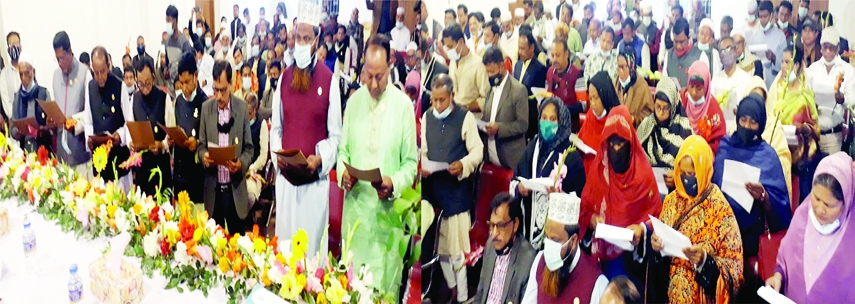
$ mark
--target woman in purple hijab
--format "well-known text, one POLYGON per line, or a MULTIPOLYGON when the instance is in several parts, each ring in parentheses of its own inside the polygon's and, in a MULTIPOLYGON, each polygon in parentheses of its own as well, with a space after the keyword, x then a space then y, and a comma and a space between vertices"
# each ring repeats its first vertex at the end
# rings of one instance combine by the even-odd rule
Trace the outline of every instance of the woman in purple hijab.
POLYGON ((787 234, 782 240, 777 259, 776 273, 766 281, 767 285, 777 290, 797 303, 855 303, 855 288, 850 288, 855 278, 855 264, 851 261, 855 248, 855 213, 853 209, 853 192, 855 188, 853 177, 853 160, 846 153, 838 152, 823 159, 819 164, 814 177, 812 193, 796 210, 787 234))

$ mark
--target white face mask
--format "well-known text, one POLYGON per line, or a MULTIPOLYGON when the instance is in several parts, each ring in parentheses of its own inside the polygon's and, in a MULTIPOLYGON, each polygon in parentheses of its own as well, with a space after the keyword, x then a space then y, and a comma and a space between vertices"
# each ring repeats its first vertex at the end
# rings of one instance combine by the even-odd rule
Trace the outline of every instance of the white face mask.
POLYGON ((620 77, 619 76, 619 81, 622 87, 626 87, 630 82, 631 81, 631 77, 628 75, 625 80, 620 79, 620 77))
POLYGON ((172 23, 168 22, 166 24, 166 28, 165 30, 168 36, 170 37, 174 34, 173 27, 172 23))
POLYGON ((710 49, 710 45, 709 43, 703 44, 705 43, 698 43, 697 45, 700 50, 702 51, 706 51, 710 49))
POLYGON ((835 61, 836 57, 830 61, 826 61, 826 60, 823 56, 823 59, 821 60, 823 63, 825 65, 829 67, 834 65, 836 60, 835 61))
POLYGON ((221 22, 221 28, 227 28, 228 26, 227 22, 221 22))
POLYGON ((613 30, 617 33, 621 31, 622 24, 618 23, 617 24, 613 23, 612 22, 611 26, 613 30))
POLYGON ((454 61, 459 61, 461 56, 460 55, 457 51, 455 46, 455 48, 451 49, 447 49, 447 52, 446 52, 449 59, 449 60, 454 61))
POLYGON ((840 226, 840 221, 841 220, 837 219, 830 224, 822 225, 818 220, 811 207, 809 210, 809 217, 811 222, 816 230, 822 235, 828 235, 834 233, 840 226))
POLYGON ((304 69, 309 66, 312 60, 312 52, 311 47, 315 42, 313 41, 312 43, 304 45, 298 45, 300 44, 295 45, 294 53, 294 59, 296 64, 299 69, 304 69))
POLYGON ((763 31, 769 31, 773 26, 773 22, 769 21, 771 22, 769 22, 764 26, 763 27, 763 31))
POLYGON ((436 108, 433 109, 433 113, 434 117, 440 120, 447 118, 450 115, 452 106, 450 105, 442 112, 441 113, 436 110, 436 108))
POLYGON ((264 31, 260 32, 258 36, 261 37, 266 37, 266 32, 262 32, 264 31))
POLYGON ((226 46, 223 46, 221 50, 223 54, 227 54, 229 50, 230 49, 226 46))
POLYGON ((133 86, 126 86, 126 91, 128 95, 129 93, 129 95, 134 93, 135 89, 135 87, 133 86))
POLYGON ((396 27, 397 29, 401 29, 404 25, 403 22, 399 21, 397 22, 396 23, 396 27))
POLYGON ((561 256, 562 247, 568 243, 561 244, 552 240, 548 238, 544 238, 544 251, 543 255, 547 268, 551 271, 555 271, 561 268, 564 264, 564 260, 561 256))
POLYGON ((788 75, 788 83, 792 83, 796 81, 797 79, 797 77, 794 71, 790 71, 790 73, 788 75))
POLYGON ((798 10, 798 14, 800 19, 804 19, 808 14, 808 8, 804 7, 799 7, 798 10))
POLYGON ((204 29, 201 27, 196 27, 196 33, 197 35, 201 35, 203 33, 204 29))
POLYGON ((787 28, 788 26, 788 22, 782 22, 778 21, 778 24, 779 28, 783 30, 787 28))
POLYGON ((252 86, 251 77, 245 77, 247 76, 243 77, 242 78, 242 88, 245 90, 249 90, 251 87, 252 86))
POLYGON ((205 40, 205 46, 210 47, 212 46, 212 38, 208 37, 206 37, 205 40))
POLYGON ((260 49, 258 45, 254 45, 251 47, 251 51, 252 57, 257 57, 259 55, 260 51, 260 49))
POLYGON ((752 14, 749 14, 747 17, 747 21, 750 22, 754 22, 756 20, 756 16, 752 14))
POLYGON ((642 22, 645 27, 650 25, 652 21, 652 18, 649 16, 646 16, 642 17, 642 22))
POLYGON ((705 100, 705 96, 702 96, 699 100, 695 101, 690 94, 687 94, 688 99, 692 104, 696 105, 700 105, 704 104, 705 100))
POLYGON ((504 33, 507 38, 513 37, 511 36, 515 33, 512 31, 507 31, 504 33))

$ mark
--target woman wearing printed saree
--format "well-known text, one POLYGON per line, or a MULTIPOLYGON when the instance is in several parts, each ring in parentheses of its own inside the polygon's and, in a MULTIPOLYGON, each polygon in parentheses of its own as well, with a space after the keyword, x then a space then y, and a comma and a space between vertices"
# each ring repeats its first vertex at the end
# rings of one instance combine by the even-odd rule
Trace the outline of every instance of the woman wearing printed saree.
POLYGON ((726 134, 726 123, 721 109, 718 103, 713 96, 710 87, 711 80, 709 68, 706 63, 699 61, 695 61, 690 67, 688 72, 689 76, 687 88, 680 95, 683 108, 695 134, 702 136, 709 144, 714 154, 717 152, 721 140, 726 134))
POLYGON ((677 153, 687 137, 694 133, 687 118, 682 113, 676 85, 670 78, 663 78, 657 85, 655 100, 654 113, 646 117, 638 127, 637 132, 643 150, 651 166, 669 168, 666 172, 665 181, 670 190, 674 188, 673 175, 673 170, 677 153))
MULTIPOLYGON (((589 102, 589 108, 587 112, 585 121, 581 128, 578 136, 583 144, 595 150, 599 148, 604 139, 602 135, 607 116, 613 108, 620 105, 620 101, 609 73, 600 71, 588 81, 587 89, 589 102)), ((583 155, 584 165, 586 172, 592 167, 592 163, 595 157, 594 155, 586 154, 583 155)))
POLYGON ((586 186, 582 192, 582 201, 580 221, 580 231, 583 236, 583 247, 589 249, 592 255, 599 259, 604 274, 610 279, 625 274, 638 286, 643 286, 644 268, 633 262, 633 253, 598 239, 593 239, 593 233, 599 223, 622 227, 626 227, 641 223, 648 219, 648 215, 658 216, 662 206, 653 171, 642 150, 636 134, 631 124, 631 117, 626 106, 617 106, 609 113, 602 136, 604 141, 597 147, 597 154, 592 166, 587 173, 586 186))
POLYGON ((853 160, 843 152, 838 152, 827 157, 820 162, 813 180, 813 189, 810 196, 797 209, 788 232, 781 242, 781 246, 778 252, 775 274, 766 281, 767 285, 777 290, 797 303, 851 303, 855 298, 855 289, 850 287, 855 276, 855 263, 851 263, 851 256, 855 249, 855 242, 851 242, 855 234, 855 211, 853 211, 853 192, 855 188, 852 164, 853 160))
MULTIPOLYGON (((527 146, 525 151, 520 160, 514 173, 514 178, 510 184, 510 193, 522 198, 525 222, 523 226, 526 232, 526 236, 535 248, 539 249, 544 237, 544 227, 546 220, 546 212, 548 208, 547 193, 532 191, 523 187, 518 178, 534 179, 554 176, 558 163, 562 159, 564 152, 572 146, 569 138, 571 131, 571 113, 561 100, 554 96, 543 101, 540 107, 539 133, 527 146)), ((560 174, 565 177, 555 190, 567 193, 574 192, 580 196, 585 183, 584 169, 579 151, 571 151, 565 160, 560 174)))
POLYGON ((648 277, 647 301, 655 303, 729 303, 728 299, 734 295, 741 285, 743 278, 742 246, 738 224, 732 210, 719 187, 711 182, 713 171, 713 155, 709 146, 703 138, 697 135, 693 135, 686 139, 677 156, 678 163, 675 167, 676 190, 667 195, 663 204, 660 220, 689 238, 693 245, 682 250, 688 259, 664 257, 659 253, 663 246, 660 238, 650 225, 646 225, 646 237, 635 236, 644 243, 636 247, 636 254, 647 259, 650 266, 648 277))
POLYGON ((654 110, 653 101, 647 83, 637 70, 635 50, 629 47, 625 47, 620 53, 617 62, 617 79, 615 79, 615 85, 620 102, 620 104, 627 106, 632 116, 633 127, 638 127, 642 120, 652 114, 654 110))

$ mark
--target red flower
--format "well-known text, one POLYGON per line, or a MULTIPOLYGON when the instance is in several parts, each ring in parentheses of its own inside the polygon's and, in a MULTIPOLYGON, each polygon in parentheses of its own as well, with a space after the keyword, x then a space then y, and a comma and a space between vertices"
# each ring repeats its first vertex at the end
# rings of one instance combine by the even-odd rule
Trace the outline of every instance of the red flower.
POLYGON ((22 174, 21 179, 23 181, 27 181, 28 179, 28 175, 30 172, 30 168, 27 166, 25 169, 24 173, 22 174))
POLYGON ((179 223, 179 230, 181 235, 182 241, 186 242, 193 239, 195 228, 193 225, 185 221, 186 220, 181 220, 179 223))
POLYGON ((40 146, 37 152, 38 160, 41 166, 45 166, 49 160, 49 154, 47 150, 44 146, 40 146))
POLYGON ((151 222, 155 223, 159 222, 159 212, 160 208, 159 206, 155 206, 151 211, 148 217, 151 222))
POLYGON ((168 256, 170 250, 170 246, 168 242, 164 239, 163 241, 162 239, 160 246, 161 252, 164 256, 168 256))

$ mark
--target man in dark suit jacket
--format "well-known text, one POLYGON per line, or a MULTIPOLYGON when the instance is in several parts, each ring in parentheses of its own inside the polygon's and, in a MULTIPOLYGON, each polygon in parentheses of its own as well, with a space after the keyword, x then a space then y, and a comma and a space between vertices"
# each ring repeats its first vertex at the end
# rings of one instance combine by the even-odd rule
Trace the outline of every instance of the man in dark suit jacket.
POLYGON ((442 62, 438 60, 433 56, 433 52, 430 51, 430 46, 425 39, 420 39, 418 54, 422 60, 423 64, 427 62, 427 65, 421 67, 422 78, 421 79, 422 84, 421 87, 421 107, 422 113, 418 113, 419 118, 425 111, 430 108, 430 90, 434 76, 441 74, 448 74, 449 71, 447 66, 442 62))
POLYGON ((491 85, 485 103, 484 114, 482 120, 487 123, 482 132, 482 140, 485 144, 484 154, 484 160, 507 169, 514 170, 526 147, 526 141, 525 137, 529 127, 529 111, 528 94, 525 86, 510 75, 504 65, 504 57, 499 47, 491 47, 486 49, 483 60, 491 85))
POLYGON ((233 20, 230 24, 230 33, 231 33, 230 37, 234 39, 236 36, 238 32, 238 28, 242 23, 242 22, 239 17, 239 7, 236 3, 233 6, 233 15, 234 19, 233 20))
MULTIPOLYGON (((519 35, 519 59, 516 63, 514 69, 514 77, 522 83, 527 89, 528 95, 532 96, 532 88, 545 88, 547 68, 537 60, 535 52, 537 43, 531 31, 526 28, 521 28, 519 35)), ((538 133, 538 112, 536 99, 529 99, 529 127, 526 138, 530 140, 538 133)))
POLYGON ((490 225, 491 236, 487 243, 484 253, 479 283, 475 296, 472 303, 481 304, 486 304, 491 292, 500 294, 499 303, 520 303, 522 299, 536 253, 530 244, 522 235, 518 234, 522 213, 520 203, 516 201, 507 193, 500 193, 491 201, 490 210, 490 225), (500 277, 505 276, 503 281, 493 281, 496 276, 500 277))
POLYGON ((214 83, 214 97, 204 102, 202 109, 202 115, 197 152, 205 167, 204 191, 203 195, 206 210, 217 223, 225 227, 227 222, 230 233, 240 233, 245 231, 244 220, 248 214, 247 201, 248 196, 245 176, 251 161, 254 149, 249 125, 247 101, 232 95, 232 67, 227 61, 217 61, 213 67, 214 83), (220 147, 236 146, 234 159, 227 162, 226 166, 214 164, 209 153, 210 142, 220 147))

